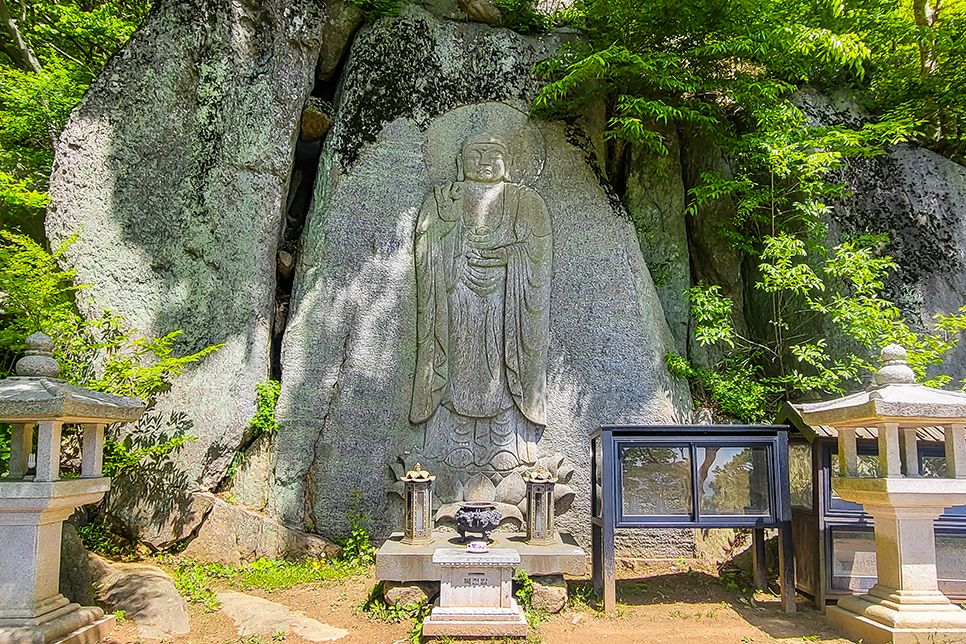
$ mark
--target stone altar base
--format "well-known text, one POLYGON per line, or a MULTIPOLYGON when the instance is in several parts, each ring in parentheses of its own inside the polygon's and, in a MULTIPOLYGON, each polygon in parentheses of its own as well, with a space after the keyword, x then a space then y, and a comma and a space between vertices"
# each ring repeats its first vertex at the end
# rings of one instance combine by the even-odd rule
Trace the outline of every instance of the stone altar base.
POLYGON ((523 611, 512 598, 512 584, 513 570, 521 561, 519 554, 514 549, 492 549, 487 553, 470 553, 462 548, 440 548, 433 554, 433 563, 441 569, 440 601, 423 623, 422 635, 433 636, 478 637, 527 636, 527 623, 523 611))
MULTIPOLYGON (((458 534, 446 532, 434 532, 432 542, 426 544, 408 545, 402 543, 403 532, 395 532, 382 546, 376 554, 375 576, 377 580, 402 582, 419 581, 440 581, 442 569, 433 563, 433 553, 440 548, 464 548, 458 534)), ((490 550, 509 548, 516 550, 520 557, 519 568, 526 570, 529 576, 562 575, 584 576, 587 572, 587 556, 570 535, 565 533, 556 535, 556 541, 553 545, 539 546, 528 544, 523 533, 491 533, 490 550)))
POLYGON ((29 620, 0 619, 0 644, 94 644, 104 638, 113 629, 116 618, 113 614, 105 616, 102 610, 96 607, 83 607, 71 602, 45 615, 29 620))
POLYGON ((966 611, 951 603, 947 597, 938 591, 898 591, 877 584, 865 595, 840 599, 837 606, 827 608, 826 618, 829 624, 844 631, 853 639, 860 640, 866 644, 924 644, 933 642, 945 644, 966 644, 966 611))
POLYGON ((528 625, 522 609, 511 599, 512 607, 507 609, 435 608, 424 620, 422 630, 423 636, 475 637, 490 638, 509 636, 527 637, 528 625))

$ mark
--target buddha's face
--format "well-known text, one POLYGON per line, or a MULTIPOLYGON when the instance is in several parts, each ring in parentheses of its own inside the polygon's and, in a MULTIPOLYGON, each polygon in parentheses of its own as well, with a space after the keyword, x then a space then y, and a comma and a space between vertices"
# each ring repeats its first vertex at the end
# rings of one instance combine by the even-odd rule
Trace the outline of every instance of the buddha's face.
POLYGON ((470 181, 493 183, 504 180, 506 172, 505 154, 501 145, 488 143, 475 143, 467 146, 463 152, 463 165, 465 178, 470 181))

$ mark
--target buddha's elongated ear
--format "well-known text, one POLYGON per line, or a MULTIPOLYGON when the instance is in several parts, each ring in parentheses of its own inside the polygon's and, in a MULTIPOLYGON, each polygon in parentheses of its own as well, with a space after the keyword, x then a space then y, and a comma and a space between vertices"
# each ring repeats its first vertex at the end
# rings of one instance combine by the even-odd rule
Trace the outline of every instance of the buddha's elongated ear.
POLYGON ((465 180, 463 160, 463 153, 461 150, 457 155, 456 163, 457 167, 457 181, 461 182, 465 180))

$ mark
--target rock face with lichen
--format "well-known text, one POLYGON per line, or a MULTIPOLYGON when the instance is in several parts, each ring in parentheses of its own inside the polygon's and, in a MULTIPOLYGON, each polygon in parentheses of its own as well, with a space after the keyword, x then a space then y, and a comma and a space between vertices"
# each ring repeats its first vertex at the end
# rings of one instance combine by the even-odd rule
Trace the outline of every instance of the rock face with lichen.
POLYGON ((180 330, 175 349, 181 353, 196 352, 215 344, 223 347, 182 376, 149 416, 159 432, 172 422, 170 410, 184 410, 187 415, 174 420, 198 440, 187 445, 164 484, 156 480, 118 516, 130 517, 121 528, 136 538, 147 524, 162 525, 179 513, 190 512, 187 489, 212 487, 220 481, 242 442, 255 409, 255 384, 268 379, 276 258, 302 106, 313 85, 325 24, 318 5, 311 1, 221 2, 161 0, 128 44, 111 60, 72 115, 58 143, 46 227, 54 247, 77 235, 65 254, 66 265, 76 270, 79 283, 90 285, 77 300, 84 314, 93 318, 108 309, 142 332, 156 337, 180 330), (165 488, 181 491, 166 496, 165 488))

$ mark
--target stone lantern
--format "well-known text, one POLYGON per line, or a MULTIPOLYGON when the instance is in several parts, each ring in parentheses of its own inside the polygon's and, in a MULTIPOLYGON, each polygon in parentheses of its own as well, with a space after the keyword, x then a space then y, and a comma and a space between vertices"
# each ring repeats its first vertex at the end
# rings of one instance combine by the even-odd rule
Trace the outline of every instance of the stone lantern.
POLYGON ((105 423, 135 421, 144 411, 143 401, 83 389, 58 378, 60 368, 52 356, 53 340, 40 332, 27 338, 27 355, 16 364, 16 376, 0 381, 0 423, 12 424, 12 431, 8 474, 0 483, 0 642, 71 644, 96 641, 109 631, 115 617, 104 617, 103 610, 71 603, 59 593, 62 523, 80 506, 98 502, 110 487, 110 479, 101 475, 105 423), (80 477, 60 479, 61 431, 65 423, 82 425, 80 477), (31 474, 28 463, 36 443, 35 471, 31 474))
POLYGON ((433 543, 433 528, 431 487, 436 475, 430 475, 428 471, 422 469, 418 461, 413 470, 408 471, 401 479, 404 484, 405 514, 403 543, 408 545, 433 543))
POLYGON ((933 521, 948 507, 966 504, 966 395, 916 384, 913 370, 906 364, 906 351, 896 344, 882 349, 883 366, 876 375, 876 386, 867 391, 828 402, 802 405, 802 419, 806 424, 832 426, 838 430, 841 477, 833 478, 832 487, 843 499, 862 504, 875 521, 877 584, 865 595, 840 599, 837 606, 827 609, 828 622, 867 644, 924 642, 929 641, 966 642, 966 612, 950 602, 938 589, 933 521), (917 428, 942 426, 945 433, 947 470, 952 478, 921 478, 917 447, 917 428), (880 470, 875 478, 858 478, 856 428, 876 428, 880 470))
POLYGON ((534 545, 553 545, 556 541, 554 529, 554 487, 557 480, 544 466, 541 465, 523 476, 527 486, 527 542, 534 545))

